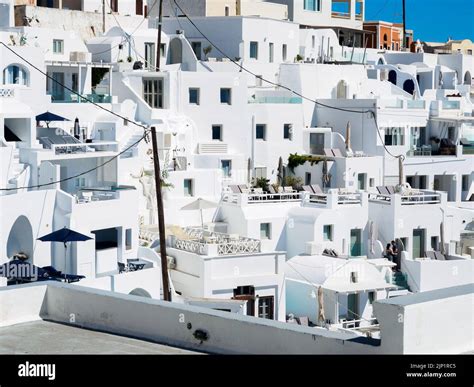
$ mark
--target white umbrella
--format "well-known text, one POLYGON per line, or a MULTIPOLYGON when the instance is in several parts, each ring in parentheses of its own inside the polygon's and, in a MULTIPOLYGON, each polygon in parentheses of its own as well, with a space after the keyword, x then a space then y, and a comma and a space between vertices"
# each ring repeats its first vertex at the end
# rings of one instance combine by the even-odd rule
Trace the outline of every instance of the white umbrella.
POLYGON ((202 210, 207 209, 215 208, 219 205, 217 203, 205 200, 201 198, 198 198, 198 199, 191 203, 181 208, 181 210, 188 211, 196 210, 200 210, 202 227, 204 227, 203 222, 203 217, 202 210))
POLYGON ((351 126, 350 121, 347 122, 346 131, 346 149, 348 152, 352 152, 351 147, 351 126))

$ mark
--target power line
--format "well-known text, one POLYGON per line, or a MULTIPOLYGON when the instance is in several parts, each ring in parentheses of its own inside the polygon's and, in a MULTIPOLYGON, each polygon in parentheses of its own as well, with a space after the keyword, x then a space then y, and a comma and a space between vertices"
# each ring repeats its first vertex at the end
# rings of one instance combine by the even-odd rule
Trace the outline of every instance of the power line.
MULTIPOLYGON (((28 189, 39 188, 60 183, 74 179, 92 172, 108 164, 132 148, 143 140, 147 138, 148 134, 148 129, 141 138, 117 154, 113 156, 108 160, 103 163, 78 174, 62 179, 47 183, 39 184, 30 186, 26 186, 11 188, 0 188, 0 191, 15 191, 23 189, 28 189)), ((84 146, 87 146, 87 143, 84 143, 84 146)))

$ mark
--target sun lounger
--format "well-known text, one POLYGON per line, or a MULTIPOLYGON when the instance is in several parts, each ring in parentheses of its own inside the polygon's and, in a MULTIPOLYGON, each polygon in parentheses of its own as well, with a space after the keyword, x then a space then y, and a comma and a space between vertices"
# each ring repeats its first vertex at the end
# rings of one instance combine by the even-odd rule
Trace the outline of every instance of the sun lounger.
POLYGON ((442 261, 446 260, 445 256, 440 252, 438 251, 434 251, 435 258, 438 260, 442 261))
POLYGON ((310 185, 306 185, 302 186, 303 191, 307 192, 311 194, 315 193, 314 192, 310 185))
POLYGON ((317 184, 312 184, 311 187, 315 194, 322 194, 323 192, 323 191, 319 185, 317 184))
POLYGON ((393 186, 387 186, 385 187, 389 194, 392 195, 396 193, 395 187, 393 186))
POLYGON ((273 186, 274 185, 269 185, 269 193, 272 194, 277 194, 277 192, 273 186))
POLYGON ((327 148, 323 148, 325 149, 323 151, 325 156, 330 157, 334 157, 332 150, 327 148))
POLYGON ((236 185, 229 185, 228 187, 231 191, 232 193, 236 194, 240 194, 241 192, 238 186, 236 185))
POLYGON ((434 252, 435 251, 426 251, 425 254, 426 257, 431 259, 434 260, 436 259, 434 252))
POLYGON ((336 157, 343 157, 342 153, 341 152, 338 148, 334 148, 333 147, 332 152, 335 158, 336 157))

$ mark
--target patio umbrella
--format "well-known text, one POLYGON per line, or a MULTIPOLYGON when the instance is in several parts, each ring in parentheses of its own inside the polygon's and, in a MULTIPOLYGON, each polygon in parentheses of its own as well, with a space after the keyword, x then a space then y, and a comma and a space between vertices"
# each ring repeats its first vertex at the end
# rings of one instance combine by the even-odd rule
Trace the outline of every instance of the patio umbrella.
POLYGON ((65 250, 65 260, 67 256, 67 242, 75 242, 91 240, 92 238, 70 229, 66 227, 63 228, 38 238, 37 239, 44 242, 60 242, 64 244, 65 250))
POLYGON ((80 138, 80 129, 79 118, 76 117, 74 123, 74 133, 73 133, 75 138, 78 139, 80 138))
POLYGON ((187 211, 200 210, 202 228, 204 228, 203 223, 203 216, 202 211, 205 209, 217 208, 218 204, 210 201, 205 200, 201 198, 198 198, 197 200, 181 208, 181 210, 187 211))
POLYGON ((70 120, 66 118, 47 111, 47 112, 40 114, 36 116, 36 121, 42 121, 46 122, 47 127, 49 128, 49 123, 55 121, 70 121, 70 120))
POLYGON ((347 122, 346 131, 346 150, 350 152, 352 152, 351 147, 351 126, 350 121, 347 122))
POLYGON ((318 291, 318 322, 322 322, 323 325, 325 321, 324 305, 324 302, 322 286, 319 286, 318 291))
POLYGON ((282 186, 283 184, 283 177, 284 179, 283 172, 284 174, 283 167, 283 161, 281 156, 279 157, 278 168, 278 172, 277 177, 279 186, 282 186))
POLYGON ((440 224, 440 251, 443 255, 446 254, 445 243, 444 227, 444 223, 443 220, 440 224))

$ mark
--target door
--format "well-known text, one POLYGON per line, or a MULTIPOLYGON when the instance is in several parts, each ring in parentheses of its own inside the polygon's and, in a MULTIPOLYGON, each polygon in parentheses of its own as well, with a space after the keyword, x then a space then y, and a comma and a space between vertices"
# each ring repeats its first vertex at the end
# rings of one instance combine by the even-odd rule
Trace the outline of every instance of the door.
POLYGON ((143 0, 136 0, 136 15, 143 15, 143 0))
POLYGON ((310 140, 309 138, 310 146, 310 153, 313 154, 323 154, 324 144, 324 134, 322 133, 310 133, 310 140))
POLYGON ((359 319, 359 295, 357 294, 350 294, 348 295, 347 304, 347 319, 350 320, 355 320, 359 319))
POLYGON ((53 100, 60 101, 64 101, 65 94, 64 93, 64 87, 61 85, 64 85, 64 73, 60 72, 53 72, 52 75, 53 80, 52 83, 52 96, 53 100))
POLYGON ((305 174, 305 185, 311 185, 311 173, 307 172, 305 174))
POLYGON ((365 190, 366 188, 366 174, 358 174, 358 190, 365 190))
POLYGON ((265 296, 263 297, 259 297, 258 302, 258 317, 268 319, 274 319, 274 297, 272 296, 265 296))
POLYGON ((351 230, 350 239, 350 255, 353 256, 358 256, 362 255, 361 234, 362 229, 353 229, 351 230))
POLYGON ((412 250, 413 258, 417 258, 424 257, 425 253, 425 230, 423 229, 414 229, 413 232, 413 246, 412 250))

